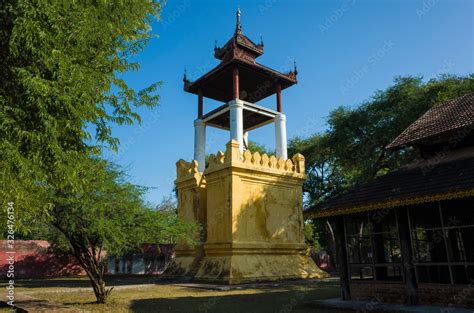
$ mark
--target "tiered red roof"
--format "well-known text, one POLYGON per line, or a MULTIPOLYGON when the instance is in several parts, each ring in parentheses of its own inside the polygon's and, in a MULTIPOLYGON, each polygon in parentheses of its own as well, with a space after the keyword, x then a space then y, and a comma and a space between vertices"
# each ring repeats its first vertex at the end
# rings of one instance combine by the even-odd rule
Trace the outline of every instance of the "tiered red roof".
POLYGON ((256 58, 263 54, 263 42, 257 44, 244 35, 240 23, 240 11, 238 11, 236 28, 233 35, 222 48, 215 47, 214 52, 214 56, 221 61, 220 64, 193 82, 189 81, 185 75, 184 80, 184 90, 197 95, 200 89, 203 96, 209 98, 223 102, 227 102, 233 99, 232 94, 232 75, 232 71, 235 66, 238 67, 240 79, 240 99, 254 103, 275 93, 276 87, 279 84, 283 90, 297 83, 297 72, 295 67, 293 71, 282 73, 260 64, 256 62, 256 58))

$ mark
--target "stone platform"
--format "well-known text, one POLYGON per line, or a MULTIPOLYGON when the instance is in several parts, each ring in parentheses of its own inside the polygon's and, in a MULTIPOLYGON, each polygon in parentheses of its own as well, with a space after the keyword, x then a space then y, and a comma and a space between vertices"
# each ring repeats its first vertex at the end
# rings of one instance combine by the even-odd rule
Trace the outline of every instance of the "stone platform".
POLYGON ((178 215, 185 220, 200 223, 204 228, 198 241, 202 243, 194 246, 179 244, 176 249, 176 258, 167 275, 177 277, 188 277, 194 281, 211 283, 234 284, 292 279, 319 278, 328 277, 326 273, 319 269, 309 256, 307 247, 304 242, 304 228, 302 212, 302 185, 305 179, 304 158, 301 154, 297 154, 290 160, 247 151, 241 154, 238 142, 232 141, 227 144, 226 152, 220 152, 209 157, 209 164, 203 173, 199 172, 197 161, 187 162, 180 160, 177 165, 178 215))

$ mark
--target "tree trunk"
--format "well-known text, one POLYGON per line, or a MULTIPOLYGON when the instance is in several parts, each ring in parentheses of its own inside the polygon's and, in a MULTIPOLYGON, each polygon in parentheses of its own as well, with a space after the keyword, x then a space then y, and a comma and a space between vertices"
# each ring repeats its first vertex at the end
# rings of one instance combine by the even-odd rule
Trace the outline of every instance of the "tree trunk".
POLYGON ((83 268, 86 272, 90 280, 96 299, 97 303, 105 303, 108 296, 111 292, 113 288, 107 289, 105 284, 104 277, 105 268, 100 263, 100 250, 96 256, 96 252, 94 248, 90 249, 82 247, 74 246, 74 254, 83 268))
POLYGON ((85 271, 87 272, 93 288, 97 303, 105 303, 107 297, 110 291, 106 289, 105 282, 103 279, 103 275, 100 272, 96 273, 92 273, 89 271, 85 271))
POLYGON ((90 280, 96 299, 97 303, 105 303, 113 288, 106 289, 104 278, 105 268, 100 262, 102 247, 101 245, 97 245, 89 244, 89 241, 79 236, 70 235, 58 222, 51 223, 66 237, 73 249, 72 255, 76 258, 81 266, 86 272, 90 280))

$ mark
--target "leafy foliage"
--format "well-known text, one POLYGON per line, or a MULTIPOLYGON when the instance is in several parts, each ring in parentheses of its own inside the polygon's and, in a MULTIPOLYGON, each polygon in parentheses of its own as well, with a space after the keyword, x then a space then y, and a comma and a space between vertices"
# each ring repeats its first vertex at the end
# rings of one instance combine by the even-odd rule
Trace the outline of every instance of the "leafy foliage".
POLYGON ((371 180, 403 165, 418 157, 417 152, 409 148, 394 152, 386 150, 386 146, 392 141, 405 129, 431 107, 438 104, 465 94, 474 91, 474 74, 467 77, 442 76, 438 79, 433 79, 425 83, 421 77, 400 77, 396 78, 393 85, 383 91, 377 91, 371 99, 354 108, 340 107, 331 112, 328 119, 329 130, 320 134, 315 134, 307 138, 294 138, 289 145, 290 155, 299 151, 305 156, 308 179, 304 187, 307 194, 307 205, 315 204, 326 199, 330 196, 348 189, 354 186, 371 180))
POLYGON ((160 243, 191 242, 198 230, 197 225, 183 222, 179 220, 176 213, 172 211, 157 210, 150 207, 141 199, 146 189, 127 182, 126 175, 116 166, 98 158, 83 158, 77 165, 81 178, 89 183, 79 193, 72 189, 62 188, 54 191, 55 195, 53 213, 48 221, 49 229, 48 238, 56 250, 73 254, 79 261, 91 279, 98 302, 104 302, 108 294, 103 279, 106 266, 103 262, 103 251, 110 255, 121 255, 139 248, 141 243, 160 243))
POLYGON ((304 233, 306 242, 309 246, 313 248, 315 252, 319 252, 320 248, 319 239, 319 234, 317 233, 317 229, 313 221, 309 221, 304 223, 304 233))
POLYGON ((272 152, 268 150, 265 146, 256 142, 249 140, 247 147, 247 149, 251 151, 252 153, 257 152, 258 152, 261 154, 272 154, 272 152))
POLYGON ((393 153, 391 153, 384 148, 425 112, 433 106, 442 102, 458 97, 474 90, 474 75, 467 77, 444 76, 424 83, 421 77, 400 77, 395 79, 394 85, 383 91, 378 91, 371 99, 355 109, 341 107, 331 112, 328 122, 329 126, 328 132, 330 144, 337 159, 338 165, 343 168, 348 187, 371 180, 375 177, 409 162, 417 156, 415 151, 408 149, 393 153))
POLYGON ((36 211, 48 212, 52 203, 45 186, 63 184, 82 188, 75 162, 80 155, 99 152, 104 144, 114 149, 118 148, 118 140, 112 136, 111 124, 130 124, 141 120, 135 109, 141 106, 150 107, 157 105, 159 97, 155 92, 160 83, 153 84, 141 91, 132 90, 118 74, 138 69, 138 64, 130 61, 130 57, 141 51, 151 37, 149 23, 160 14, 161 3, 152 1, 117 2, 99 1, 92 2, 70 1, 6 0, 0 3, 0 16, 2 23, 0 30, 0 67, 2 71, 2 83, 0 87, 0 137, 1 197, 3 201, 13 201, 17 205, 19 226, 36 211), (94 137, 98 144, 91 144, 94 137), (95 137, 89 132, 95 129, 95 137))
POLYGON ((155 83, 139 91, 133 90, 121 77, 122 73, 137 70, 140 64, 131 61, 136 54, 143 50, 151 37, 150 22, 159 16, 162 5, 161 1, 72 1, 7 0, 0 2, 0 67, 2 71, 2 83, 0 87, 0 166, 2 170, 0 194, 2 202, 14 202, 18 232, 24 236, 33 235, 49 239, 56 249, 73 253, 89 276, 98 302, 103 303, 108 293, 103 280, 104 266, 100 261, 103 250, 110 254, 120 254, 135 248, 141 243, 175 240, 185 240, 194 228, 179 221, 175 214, 154 210, 143 203, 142 196, 145 189, 128 183, 124 174, 115 166, 97 158, 103 148, 118 149, 119 141, 112 134, 112 125, 141 123, 138 107, 152 108, 158 104, 159 97, 156 91, 161 83, 155 83))
MULTIPOLYGON (((304 185, 306 206, 311 206, 326 200, 332 196, 345 191, 359 184, 364 183, 412 161, 419 156, 417 151, 409 148, 396 151, 388 151, 385 147, 432 106, 474 91, 474 74, 466 77, 444 76, 424 82, 421 77, 400 77, 396 78, 393 85, 383 91, 377 91, 371 99, 354 108, 346 107, 340 107, 331 112, 328 119, 329 127, 327 131, 304 138, 294 138, 289 145, 289 155, 299 152, 305 155, 307 179, 304 185)), ((323 220, 307 221, 307 225, 314 225, 314 230, 306 233, 308 244, 313 245, 316 241, 334 256, 334 235, 330 224, 323 220)))

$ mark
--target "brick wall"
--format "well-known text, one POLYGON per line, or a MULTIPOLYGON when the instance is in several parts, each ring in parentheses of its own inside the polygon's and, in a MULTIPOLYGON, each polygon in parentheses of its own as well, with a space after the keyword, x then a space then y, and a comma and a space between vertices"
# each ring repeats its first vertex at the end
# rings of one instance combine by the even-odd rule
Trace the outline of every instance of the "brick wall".
POLYGON ((458 307, 465 307, 474 308, 474 285, 457 285, 435 284, 420 284, 419 289, 420 298, 427 303, 432 303, 432 304, 449 306, 458 307))
POLYGON ((384 283, 369 281, 358 282, 352 281, 350 285, 351 289, 351 296, 355 299, 362 299, 371 300, 377 302, 381 302, 398 303, 403 304, 405 301, 405 287, 403 283, 396 283, 390 282, 384 283))
MULTIPOLYGON (((74 257, 67 255, 60 255, 48 251, 49 243, 43 240, 16 240, 14 247, 15 255, 14 273, 16 278, 49 277, 73 276, 86 275, 80 266, 74 257)), ((4 278, 9 267, 7 256, 7 240, 0 240, 0 275, 4 278)))
MULTIPOLYGON (((444 306, 463 307, 474 308, 474 285, 459 285, 437 284, 419 284, 418 289, 419 289, 420 303, 444 306)), ((370 300, 377 302, 386 302, 404 304, 406 299, 405 294, 405 284, 398 282, 381 282, 365 281, 359 282, 351 281, 351 294, 353 299, 370 300)))
MULTIPOLYGON (((81 276, 86 275, 74 256, 54 253, 49 250, 50 244, 44 240, 16 240, 14 244, 15 259, 14 268, 15 278, 59 277, 66 276, 81 276)), ((160 274, 166 264, 174 255, 174 244, 141 244, 142 251, 140 253, 141 261, 143 264, 143 258, 150 259, 156 262, 162 260, 163 264, 159 263, 153 266, 149 266, 150 261, 142 266, 148 265, 144 270, 144 274, 160 274)), ((5 277, 9 268, 8 259, 10 249, 7 249, 7 240, 0 240, 0 276, 5 277)), ((108 274, 114 273, 115 266, 112 262, 108 274)), ((131 267, 138 265, 132 262, 131 267)), ((102 256, 107 255, 104 250, 102 256)), ((137 257, 131 260, 137 260, 137 257)))

